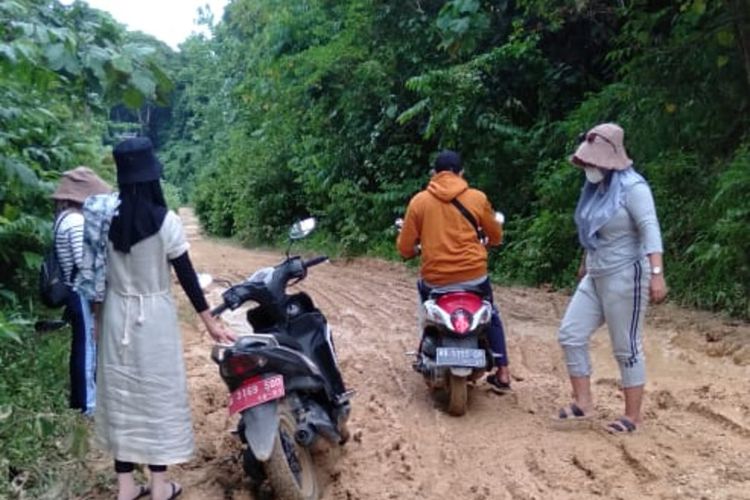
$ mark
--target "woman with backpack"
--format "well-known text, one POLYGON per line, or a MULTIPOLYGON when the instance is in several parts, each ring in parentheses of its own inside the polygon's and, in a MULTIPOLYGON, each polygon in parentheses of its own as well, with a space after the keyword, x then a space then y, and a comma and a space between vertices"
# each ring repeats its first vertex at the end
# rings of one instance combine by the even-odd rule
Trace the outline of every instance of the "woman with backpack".
POLYGON ((70 407, 81 411, 85 415, 90 416, 94 413, 96 388, 95 381, 96 359, 96 351, 92 333, 93 323, 89 301, 73 290, 75 278, 82 264, 84 219, 82 212, 82 207, 87 197, 110 192, 110 188, 94 171, 87 167, 82 166, 64 172, 55 192, 51 196, 55 202, 54 249, 67 291, 65 318, 71 323, 72 335, 70 362, 70 407))

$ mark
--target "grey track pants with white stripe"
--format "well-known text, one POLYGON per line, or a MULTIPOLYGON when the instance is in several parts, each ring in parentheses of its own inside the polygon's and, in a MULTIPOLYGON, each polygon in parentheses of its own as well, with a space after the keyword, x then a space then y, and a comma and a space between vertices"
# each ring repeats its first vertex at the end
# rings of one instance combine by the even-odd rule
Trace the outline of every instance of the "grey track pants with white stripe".
POLYGON ((642 327, 648 303, 650 275, 648 261, 643 259, 614 274, 598 277, 585 276, 581 281, 567 309, 558 334, 558 338, 564 352, 569 375, 576 377, 590 376, 592 370, 589 351, 589 342, 592 334, 606 321, 608 327, 613 351, 620 369, 623 388, 645 385, 645 363, 642 346, 642 327))

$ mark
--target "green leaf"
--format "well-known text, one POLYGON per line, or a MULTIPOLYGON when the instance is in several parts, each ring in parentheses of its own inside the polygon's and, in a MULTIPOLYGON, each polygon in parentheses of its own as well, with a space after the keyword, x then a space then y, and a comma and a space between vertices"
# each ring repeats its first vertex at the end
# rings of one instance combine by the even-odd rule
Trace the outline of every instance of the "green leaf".
POLYGON ((7 44, 0 44, 0 57, 4 57, 12 63, 15 63, 17 59, 15 51, 13 47, 7 44))
POLYGON ((716 37, 717 41, 721 46, 726 48, 730 48, 734 47, 735 43, 735 36, 733 32, 727 29, 722 29, 716 33, 716 37))
POLYGON ((61 43, 57 43, 48 46, 45 50, 44 53, 50 68, 54 71, 59 71, 64 67, 66 62, 65 57, 66 53, 65 46, 61 43))
POLYGON ((131 76, 130 81, 131 83, 145 98, 150 99, 154 97, 156 88, 156 84, 149 74, 142 70, 136 69, 131 76))
POLYGON ((24 184, 28 186, 38 186, 39 180, 34 171, 24 164, 14 159, 0 157, 0 167, 4 170, 6 175, 10 177, 17 177, 24 184))
POLYGON ((148 58, 156 53, 156 49, 150 46, 138 43, 130 43, 123 46, 123 52, 133 59, 136 60, 142 60, 148 58))
POLYGON ((6 317, 2 313, 0 310, 0 340, 7 339, 13 340, 18 343, 21 343, 21 339, 18 333, 18 326, 14 320, 8 321, 6 317))
POLYGON ((692 8, 693 12, 697 15, 703 15, 706 11, 706 5, 705 0, 694 0, 693 3, 692 8))
POLYGON ((24 263, 28 269, 38 269, 41 265, 43 257, 37 253, 33 252, 22 252, 23 260, 24 258, 24 263))
POLYGON ((38 46, 32 44, 29 40, 25 39, 20 39, 13 42, 12 46, 17 56, 20 56, 27 60, 31 62, 35 61, 38 50, 38 46))
POLYGON ((429 108, 430 101, 428 97, 419 101, 414 105, 399 115, 396 120, 399 124, 403 125, 411 120, 418 115, 429 108))
POLYGON ((0 405, 0 422, 2 422, 8 419, 11 415, 13 411, 13 410, 12 406, 8 404, 3 404, 5 405, 0 405))
POLYGON ((128 107, 132 109, 136 109, 140 108, 143 104, 145 100, 143 95, 139 91, 133 87, 128 87, 123 94, 122 99, 124 104, 128 107))
POLYGON ((130 74, 133 70, 133 65, 131 59, 121 54, 118 54, 111 59, 111 63, 114 69, 122 73, 130 74))

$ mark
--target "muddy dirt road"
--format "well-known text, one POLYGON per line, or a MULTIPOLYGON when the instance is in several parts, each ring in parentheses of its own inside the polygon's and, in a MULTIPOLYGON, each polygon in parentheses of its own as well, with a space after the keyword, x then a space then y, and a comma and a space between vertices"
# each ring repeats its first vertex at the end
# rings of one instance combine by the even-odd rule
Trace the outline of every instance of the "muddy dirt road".
MULTIPOLYGON (((750 327, 667 304, 650 310, 646 331, 648 379, 644 426, 633 436, 610 436, 600 429, 623 408, 606 331, 598 332, 593 343, 594 379, 598 416, 590 426, 562 431, 550 421, 557 408, 570 400, 562 356, 554 336, 569 297, 536 289, 495 287, 495 295, 506 325, 515 391, 512 395, 495 396, 482 381, 470 390, 469 412, 461 418, 449 417, 428 393, 404 354, 416 345, 414 273, 400 264, 368 259, 317 266, 301 288, 311 294, 331 323, 346 382, 356 390, 350 427, 355 438, 342 449, 324 452, 316 457, 324 499, 586 499, 591 498, 750 499, 750 327)), ((197 447, 195 460, 171 472, 185 487, 182 499, 251 499, 238 459, 239 445, 229 432, 236 426, 225 410, 226 391, 209 356, 210 338, 202 332, 184 297, 179 293, 197 447)), ((237 281, 260 266, 278 263, 281 254, 251 251, 200 237, 197 222, 188 211, 181 213, 192 241, 191 255, 198 271, 237 281)), ((245 327, 240 313, 226 318, 238 331, 245 327)), ((217 304, 221 288, 214 284, 209 290, 210 303, 217 304)))

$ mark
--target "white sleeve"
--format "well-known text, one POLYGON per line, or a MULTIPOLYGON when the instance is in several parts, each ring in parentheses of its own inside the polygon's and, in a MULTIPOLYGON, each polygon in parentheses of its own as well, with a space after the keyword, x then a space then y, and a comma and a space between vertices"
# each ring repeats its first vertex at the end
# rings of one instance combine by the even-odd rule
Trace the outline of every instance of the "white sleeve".
POLYGON ((164 239, 166 253, 169 260, 175 259, 185 253, 189 248, 189 244, 186 239, 185 233, 180 219, 174 212, 169 211, 165 217, 161 232, 164 239))

